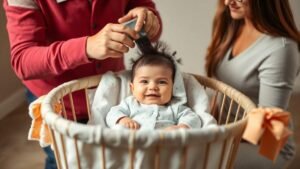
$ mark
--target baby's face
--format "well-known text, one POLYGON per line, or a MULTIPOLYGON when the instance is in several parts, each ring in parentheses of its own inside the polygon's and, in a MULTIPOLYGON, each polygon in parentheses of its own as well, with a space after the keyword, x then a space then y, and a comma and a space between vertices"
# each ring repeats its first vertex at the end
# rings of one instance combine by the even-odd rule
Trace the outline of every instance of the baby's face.
POLYGON ((132 92, 133 95, 140 103, 145 104, 151 104, 164 105, 170 101, 172 96, 173 81, 172 80, 172 70, 162 66, 145 65, 138 68, 135 73, 135 76, 132 83, 130 85, 132 92))

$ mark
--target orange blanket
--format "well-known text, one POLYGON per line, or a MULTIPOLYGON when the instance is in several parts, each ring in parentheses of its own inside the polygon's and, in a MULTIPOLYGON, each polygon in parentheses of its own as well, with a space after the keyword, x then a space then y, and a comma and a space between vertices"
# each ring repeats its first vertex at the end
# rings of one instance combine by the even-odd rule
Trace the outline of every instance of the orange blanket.
POLYGON ((248 120, 246 128, 243 135, 243 138, 251 143, 256 145, 260 142, 260 148, 259 153, 264 156, 271 160, 275 161, 281 149, 284 145, 288 137, 293 133, 288 129, 288 125, 290 117, 290 113, 278 108, 258 108, 251 111, 248 115, 248 120))
MULTIPOLYGON (((51 144, 52 142, 52 140, 49 128, 48 126, 43 119, 41 113, 41 104, 44 98, 44 96, 42 96, 40 97, 29 105, 29 114, 32 119, 32 120, 28 135, 28 140, 32 140, 39 141, 41 147, 45 147, 51 144)), ((61 112, 62 108, 63 107, 59 104, 55 104, 55 112, 61 112)))

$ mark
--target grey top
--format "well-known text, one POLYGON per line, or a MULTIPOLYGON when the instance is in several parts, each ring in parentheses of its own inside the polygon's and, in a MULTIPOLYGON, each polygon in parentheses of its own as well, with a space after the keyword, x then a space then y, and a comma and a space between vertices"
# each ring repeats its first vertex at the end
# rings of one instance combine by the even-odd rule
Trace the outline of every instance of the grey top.
MULTIPOLYGON (((300 58, 297 43, 290 39, 279 37, 274 37, 266 35, 262 35, 259 39, 236 57, 230 58, 232 52, 232 48, 230 48, 223 59, 218 66, 216 74, 216 78, 232 86, 246 95, 255 103, 259 106, 264 106, 279 107, 287 110, 289 100, 290 98, 295 80, 299 72, 300 62, 300 58)), ((294 148, 289 146, 293 145, 290 139, 289 143, 285 146, 284 150, 291 149, 288 151, 284 151, 289 154, 294 152, 294 148)))
POLYGON ((286 38, 277 38, 266 35, 262 35, 259 39, 248 48, 237 56, 231 59, 229 57, 232 51, 232 48, 229 49, 223 60, 219 65, 216 73, 218 79, 234 87, 248 96, 252 101, 260 106, 274 106, 286 109, 289 101, 295 79, 299 71, 300 57, 297 45, 295 42, 286 38))

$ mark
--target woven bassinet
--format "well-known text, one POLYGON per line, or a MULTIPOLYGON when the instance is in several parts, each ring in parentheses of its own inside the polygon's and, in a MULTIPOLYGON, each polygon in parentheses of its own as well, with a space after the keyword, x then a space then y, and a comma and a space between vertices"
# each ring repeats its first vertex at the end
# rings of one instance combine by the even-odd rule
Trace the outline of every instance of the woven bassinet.
MULTIPOLYGON (((155 130, 150 132, 123 130, 114 130, 96 125, 87 125, 68 120, 61 115, 54 113, 53 105, 59 101, 63 101, 63 97, 68 96, 72 102, 72 92, 83 89, 88 96, 88 88, 94 87, 98 85, 101 79, 100 75, 67 82, 57 87, 48 93, 42 104, 42 113, 45 120, 50 127, 53 142, 52 147, 55 153, 58 168, 61 169, 116 169, 131 169, 135 168, 148 169, 174 169, 178 168, 183 169, 219 169, 232 168, 235 158, 243 130, 246 124, 246 115, 251 109, 255 108, 255 104, 248 98, 233 88, 221 82, 210 78, 194 75, 198 82, 203 85, 208 92, 212 94, 212 112, 218 112, 213 116, 217 117, 219 125, 211 128, 167 131, 155 130), (230 103, 229 108, 224 103, 230 103), (232 118, 232 113, 236 116, 232 118)), ((71 104, 73 110, 74 120, 77 112, 74 112, 74 104, 71 104)), ((90 118, 90 107, 88 106, 88 113, 90 118)), ((90 100, 86 99, 89 106, 90 100)))

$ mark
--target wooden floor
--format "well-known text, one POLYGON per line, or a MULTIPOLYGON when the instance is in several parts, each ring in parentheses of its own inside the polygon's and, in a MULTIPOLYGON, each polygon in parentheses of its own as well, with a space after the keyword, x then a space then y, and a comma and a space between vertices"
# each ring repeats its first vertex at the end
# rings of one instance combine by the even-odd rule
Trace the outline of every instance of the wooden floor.
MULTIPOLYGON (((24 104, 9 115, 0 121, 0 132, 2 135, 0 138, 0 168, 5 169, 40 169, 44 168, 44 162, 45 156, 42 150, 37 142, 27 141, 27 136, 28 130, 30 126, 30 118, 27 113, 27 106, 25 102, 24 104)), ((297 144, 300 145, 300 98, 300 93, 298 94, 294 94, 292 97, 289 110, 292 114, 295 126, 295 136, 297 144)), ((297 155, 289 169, 300 169, 300 146, 299 146, 297 151, 297 155)))

